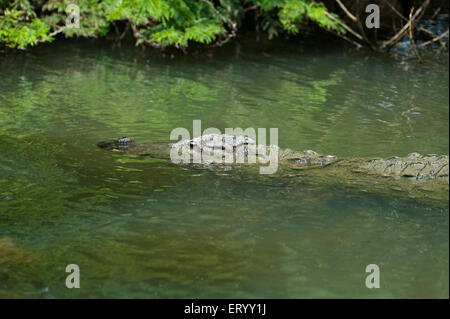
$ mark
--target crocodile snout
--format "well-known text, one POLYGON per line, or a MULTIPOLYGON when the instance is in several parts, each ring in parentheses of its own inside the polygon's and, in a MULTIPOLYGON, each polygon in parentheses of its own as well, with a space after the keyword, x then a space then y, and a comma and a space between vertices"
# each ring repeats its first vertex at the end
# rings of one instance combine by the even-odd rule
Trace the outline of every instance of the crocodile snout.
POLYGON ((132 139, 127 137, 120 137, 113 141, 107 141, 109 142, 103 141, 98 143, 97 146, 100 148, 108 150, 123 149, 130 147, 133 143, 132 139))

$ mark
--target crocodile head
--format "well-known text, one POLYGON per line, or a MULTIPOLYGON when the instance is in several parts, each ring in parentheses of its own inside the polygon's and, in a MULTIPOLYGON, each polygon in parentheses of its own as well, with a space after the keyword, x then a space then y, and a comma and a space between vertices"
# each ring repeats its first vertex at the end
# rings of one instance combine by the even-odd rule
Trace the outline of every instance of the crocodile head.
POLYGON ((110 150, 110 151, 117 150, 125 150, 135 145, 131 138, 125 137, 122 137, 118 138, 113 141, 108 141, 110 142, 103 141, 98 143, 97 146, 103 149, 110 150))
POLYGON ((300 152, 287 149, 281 149, 275 145, 259 145, 252 138, 244 136, 237 136, 225 134, 207 134, 191 139, 182 140, 176 143, 158 145, 152 143, 137 145, 128 137, 122 137, 112 141, 98 143, 98 146, 103 149, 131 154, 144 155, 155 155, 155 149, 160 156, 161 153, 170 154, 172 160, 176 163, 221 164, 261 163, 266 164, 276 159, 285 163, 290 167, 294 169, 298 169, 321 166, 325 166, 334 162, 338 159, 334 156, 328 155, 322 155, 310 150, 300 152))
POLYGON ((256 142, 252 139, 248 137, 223 134, 207 134, 196 138, 180 141, 171 145, 171 154, 179 155, 181 153, 187 157, 181 158, 180 156, 181 162, 190 161, 191 158, 200 161, 205 164, 214 163, 229 163, 234 162, 239 163, 243 163, 246 158, 257 155, 256 148, 256 142))

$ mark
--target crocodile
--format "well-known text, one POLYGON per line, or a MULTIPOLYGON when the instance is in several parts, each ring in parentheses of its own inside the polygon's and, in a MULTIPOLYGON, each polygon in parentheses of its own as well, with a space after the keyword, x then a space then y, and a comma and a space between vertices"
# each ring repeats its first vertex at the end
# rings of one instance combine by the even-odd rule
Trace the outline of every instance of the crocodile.
POLYGON ((360 188, 387 188, 391 190, 405 191, 415 198, 419 194, 438 199, 448 200, 449 180, 449 155, 426 154, 412 153, 404 157, 374 158, 341 158, 331 155, 323 155, 311 150, 297 151, 288 148, 284 149, 274 145, 259 145, 249 137, 220 134, 208 134, 191 139, 183 140, 176 143, 155 143, 139 144, 127 137, 122 137, 112 141, 97 143, 100 148, 116 152, 146 157, 170 160, 176 164, 229 169, 235 167, 248 171, 248 168, 265 165, 276 159, 277 170, 270 175, 274 177, 318 184, 330 182, 342 183, 360 188))

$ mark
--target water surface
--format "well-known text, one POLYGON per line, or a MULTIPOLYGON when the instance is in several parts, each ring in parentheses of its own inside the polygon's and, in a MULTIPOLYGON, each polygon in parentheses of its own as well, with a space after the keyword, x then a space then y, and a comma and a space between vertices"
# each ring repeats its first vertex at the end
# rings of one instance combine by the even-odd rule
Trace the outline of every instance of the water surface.
POLYGON ((266 44, 247 39, 219 50, 185 56, 155 53, 125 46, 113 48, 110 43, 83 41, 62 41, 20 54, 0 57, 0 297, 55 298, 104 297, 171 298, 188 297, 211 298, 310 298, 363 297, 388 298, 449 297, 448 202, 432 202, 401 198, 331 186, 287 185, 277 181, 237 180, 203 170, 187 169, 156 160, 139 161, 95 148, 98 141, 127 135, 141 142, 168 141, 171 130, 177 127, 192 129, 192 120, 201 119, 203 127, 279 128, 279 146, 297 149, 309 149, 339 156, 403 156, 411 152, 449 154, 449 75, 448 58, 421 64, 396 60, 387 56, 287 42, 266 44), (72 263, 81 266, 81 289, 65 288, 65 266, 72 263), (365 288, 365 266, 374 263, 381 268, 381 289, 365 288))

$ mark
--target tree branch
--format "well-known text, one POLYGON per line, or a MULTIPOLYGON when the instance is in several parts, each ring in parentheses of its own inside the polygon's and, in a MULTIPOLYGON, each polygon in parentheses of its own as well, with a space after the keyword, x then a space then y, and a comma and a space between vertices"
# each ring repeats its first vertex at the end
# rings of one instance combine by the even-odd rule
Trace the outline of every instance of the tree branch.
MULTIPOLYGON (((383 49, 387 47, 391 47, 396 44, 407 31, 409 28, 409 24, 405 24, 400 31, 396 34, 390 39, 386 41, 381 44, 380 49, 383 49)), ((423 4, 415 13, 411 18, 415 20, 417 17, 424 9, 429 4, 430 0, 426 0, 423 4)), ((418 18, 417 21, 419 20, 418 18)))
POLYGON ((414 21, 413 17, 414 7, 412 7, 409 17, 409 31, 408 36, 410 40, 414 53, 420 62, 422 62, 422 58, 421 57, 417 51, 416 46, 414 39, 414 33, 413 31, 414 21))
POLYGON ((440 35, 434 38, 433 39, 420 44, 419 46, 418 44, 419 49, 421 47, 423 47, 430 44, 440 40, 445 37, 448 37, 449 35, 449 28, 447 31, 440 35))
POLYGON ((326 11, 324 11, 325 15, 332 20, 341 26, 346 30, 352 34, 356 37, 361 40, 363 40, 363 37, 355 31, 349 27, 344 23, 340 21, 334 17, 329 13, 326 11))
POLYGON ((340 0, 336 0, 336 1, 341 8, 347 15, 349 18, 356 22, 357 21, 357 17, 356 17, 348 11, 348 10, 340 0))
POLYGON ((333 30, 325 29, 329 32, 343 39, 356 46, 358 50, 359 49, 363 46, 363 45, 341 34, 340 33, 333 30))
POLYGON ((155 48, 162 48, 162 45, 159 43, 152 41, 146 39, 133 24, 132 21, 129 21, 129 23, 133 31, 134 36, 137 38, 142 39, 143 42, 155 48))
MULTIPOLYGON (((406 22, 410 21, 409 20, 409 19, 402 15, 389 1, 390 0, 383 0, 394 12, 406 22)), ((429 34, 434 37, 437 36, 435 33, 425 28, 421 27, 419 27, 418 30, 422 31, 429 34)))

